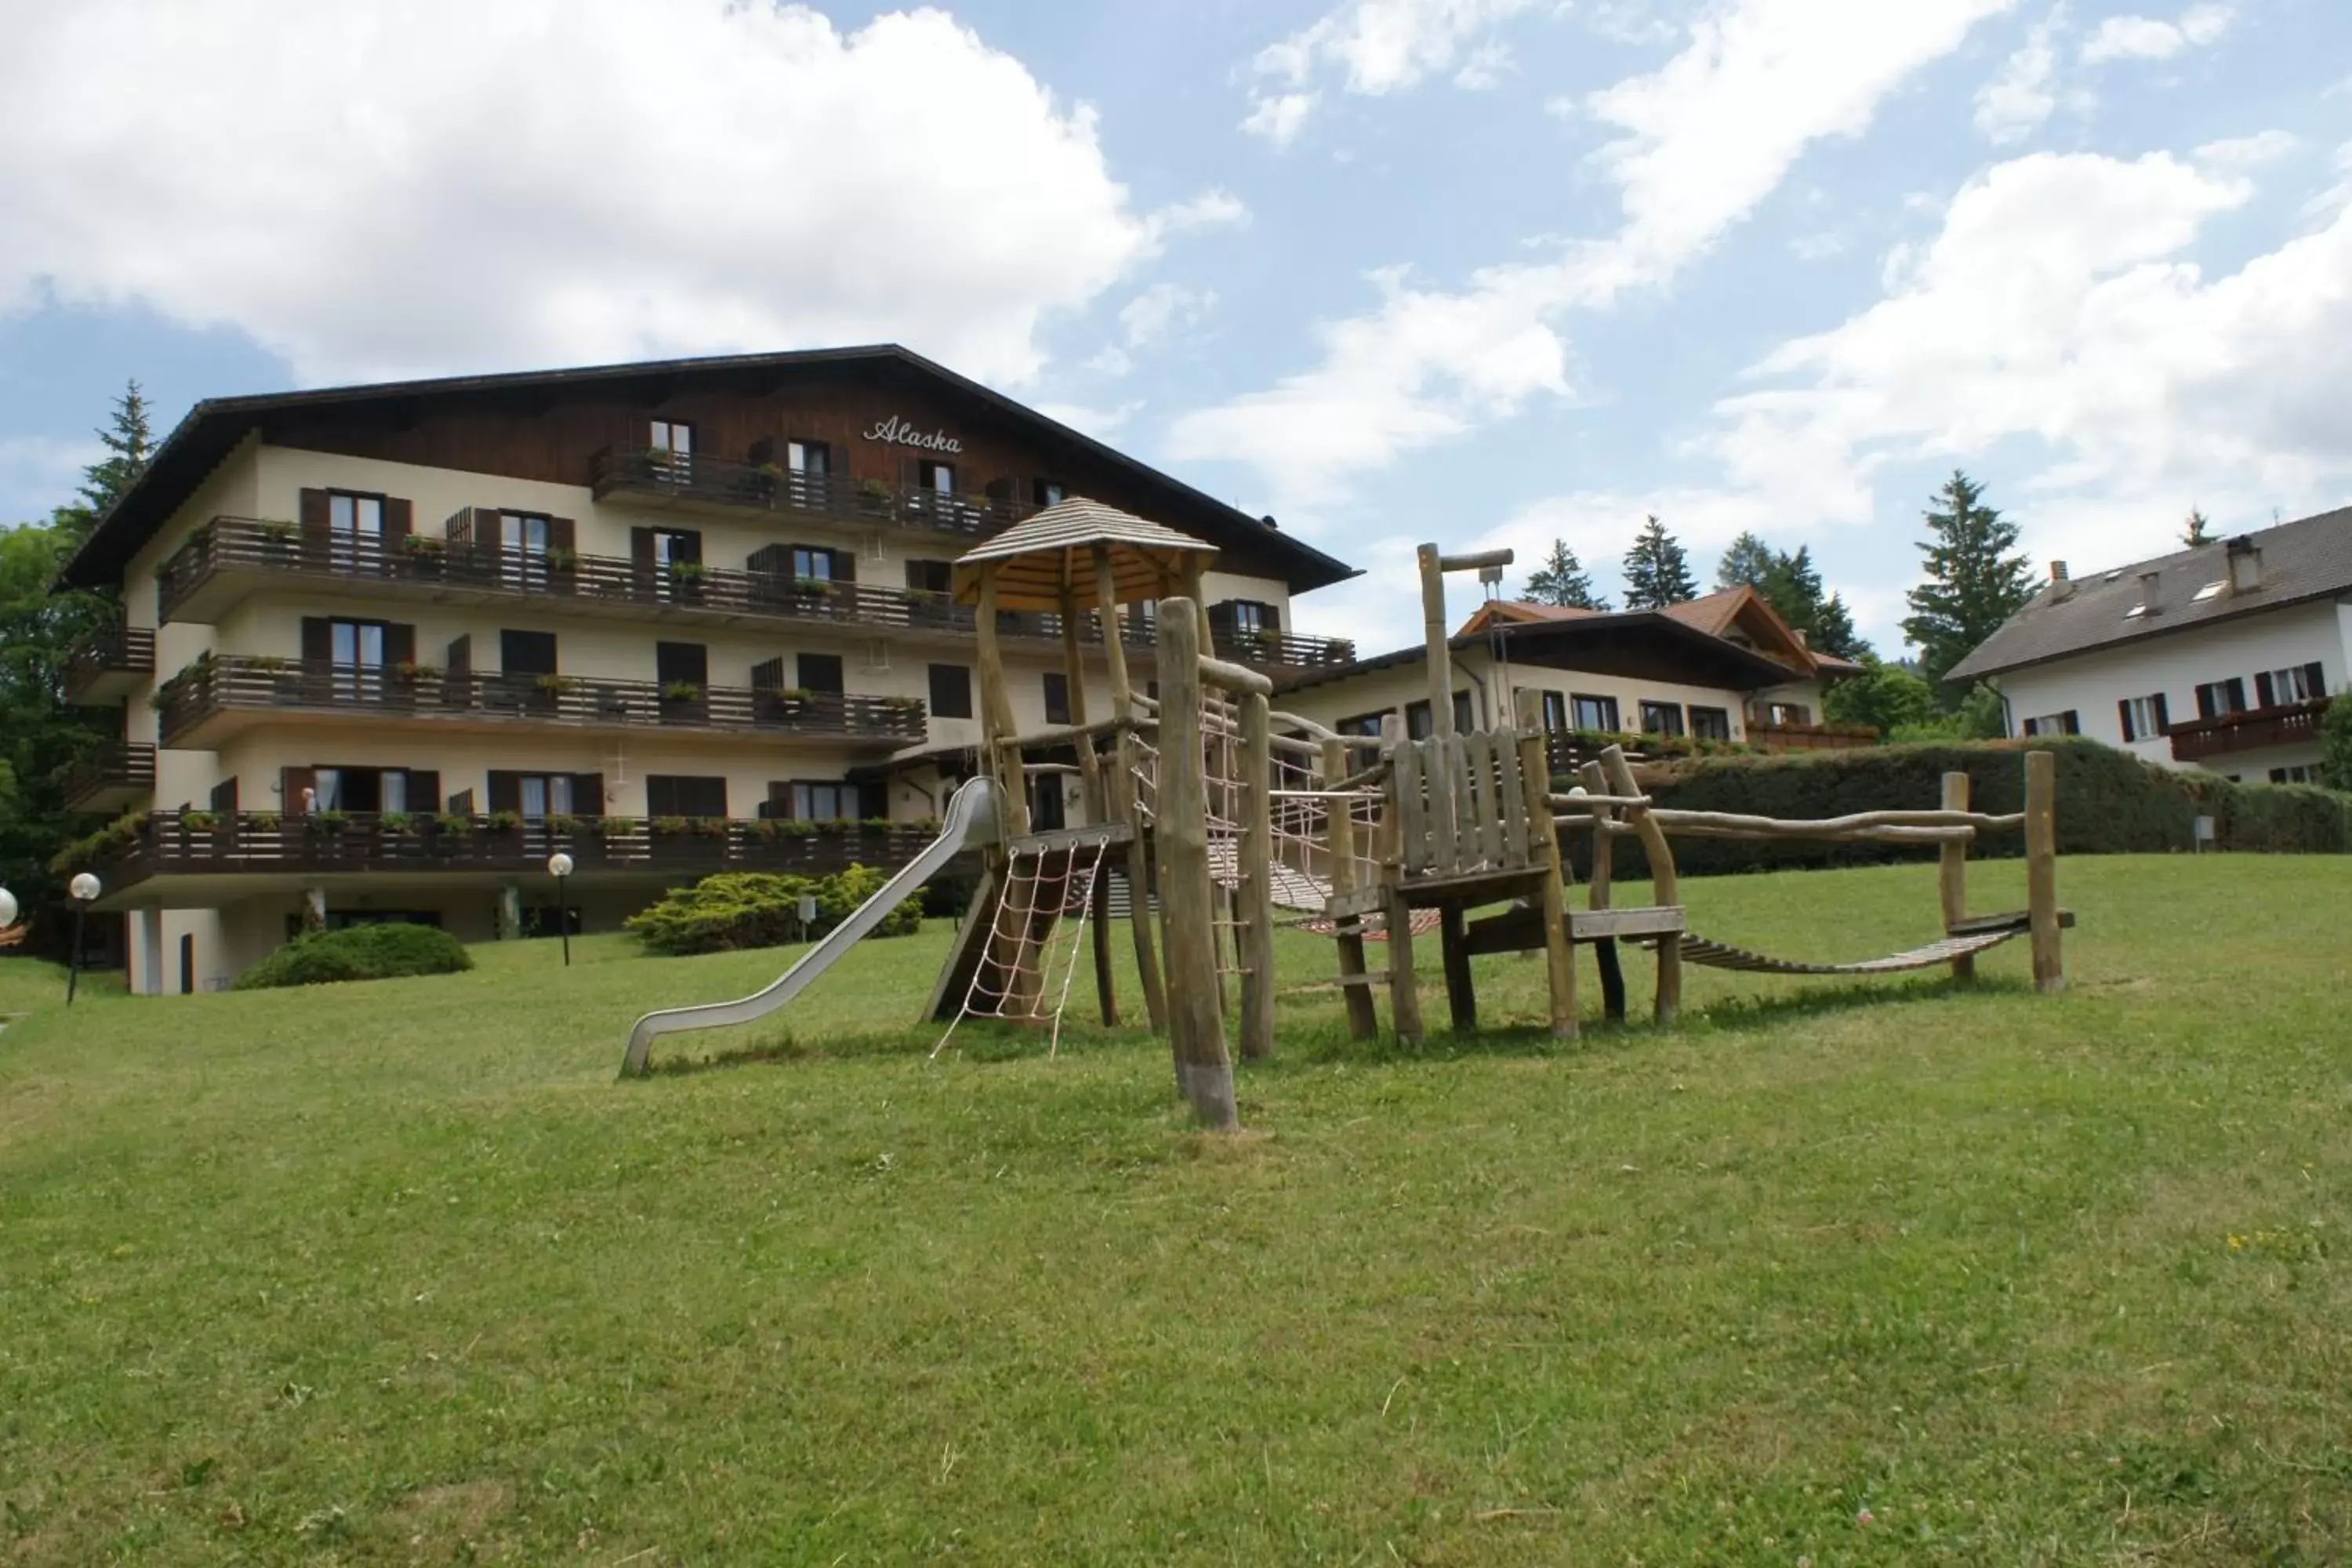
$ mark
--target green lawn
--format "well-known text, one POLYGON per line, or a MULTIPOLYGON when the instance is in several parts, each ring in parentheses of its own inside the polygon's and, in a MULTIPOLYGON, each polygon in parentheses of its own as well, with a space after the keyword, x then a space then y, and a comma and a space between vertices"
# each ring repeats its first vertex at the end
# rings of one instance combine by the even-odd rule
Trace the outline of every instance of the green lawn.
MULTIPOLYGON (((932 1063, 933 1029, 908 1032, 946 933, 868 944, 812 993, 790 1026, 661 1042, 733 1065, 614 1082, 628 1023, 644 1007, 736 994, 778 971, 777 952, 649 961, 618 939, 484 948, 471 975, 142 1002, 101 980, 68 1013, 55 971, 1 962, 0 1104, 0 1562, 781 1562, 2054 1563, 2337 1563, 2352 1535, 2352 1301, 2347 1280, 2352 876, 2342 859, 2136 858, 2065 862, 2071 992, 2031 994, 2021 942, 1992 954, 1970 994, 1932 976, 1847 989, 1693 972, 1685 1026, 1542 1038, 1539 960, 1480 961, 1490 1033, 1405 1054, 1343 1040, 1328 943, 1286 936, 1280 1059, 1242 1070, 1243 1137, 1206 1139, 1181 1121, 1163 1045, 1075 1024, 1050 1061, 1039 1038, 977 1029, 932 1063)), ((1932 935, 1930 867, 1691 882, 1696 925, 1712 936, 1805 956, 1859 957, 1932 935)), ((1979 910, 2022 907, 2020 865, 1976 867, 1979 910)))

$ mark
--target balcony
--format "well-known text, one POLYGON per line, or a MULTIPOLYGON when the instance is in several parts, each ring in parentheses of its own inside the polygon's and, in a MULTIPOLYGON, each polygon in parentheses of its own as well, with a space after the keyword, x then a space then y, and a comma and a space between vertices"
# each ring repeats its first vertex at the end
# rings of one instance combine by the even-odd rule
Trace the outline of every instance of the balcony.
POLYGON ((2185 763, 2252 751, 2315 744, 2330 699, 2323 697, 2305 701, 2276 705, 2169 724, 2162 732, 2170 740, 2174 760, 2185 763))
POLYGON ((68 769, 63 781, 65 805, 74 811, 119 811, 136 804, 154 790, 157 746, 150 743, 116 742, 97 749, 68 769))
POLYGON ((151 629, 131 627, 118 622, 97 629, 80 639, 68 651, 65 670, 65 696, 69 703, 93 706, 119 701, 135 693, 155 671, 154 633, 151 629))
MULTIPOLYGON (((572 610, 645 620, 724 625, 778 622, 827 623, 856 634, 967 642, 975 631, 975 613, 941 593, 703 565, 667 565, 566 552, 526 554, 498 546, 416 536, 394 543, 368 538, 300 534, 286 524, 222 516, 200 530, 158 571, 160 619, 211 623, 258 579, 299 582, 306 591, 337 593, 358 600, 479 603, 557 600, 572 610)), ((1317 668, 1350 661, 1354 646, 1347 641, 1222 628, 1213 637, 1221 657, 1276 669, 1317 668)), ((999 618, 999 636, 1058 645, 1058 616, 1009 611, 999 618)), ((1122 620, 1121 641, 1142 658, 1151 653, 1152 629, 1122 620)), ((1081 642, 1099 644, 1097 621, 1081 617, 1081 642)))
POLYGON ((160 695, 162 744, 172 749, 212 749, 231 733, 277 716, 299 714, 316 721, 365 725, 410 721, 500 732, 514 725, 544 725, 625 734, 660 731, 845 741, 890 750, 924 740, 928 728, 921 700, 772 689, 664 687, 658 683, 400 667, 331 665, 243 656, 202 659, 167 682, 160 695))
POLYGON ((624 497, 635 507, 727 516, 752 513, 811 516, 850 526, 907 528, 959 535, 976 541, 1038 510, 1034 505, 981 496, 951 495, 919 487, 891 485, 879 480, 796 474, 774 465, 700 455, 687 456, 643 447, 609 447, 596 454, 591 487, 597 500, 624 497))
POLYGON ((820 875, 836 873, 856 863, 892 872, 915 857, 936 835, 935 826, 697 819, 558 818, 519 821, 511 816, 324 813, 310 816, 167 810, 127 820, 101 835, 95 869, 121 904, 172 906, 175 894, 163 887, 131 890, 158 878, 191 879, 180 891, 195 907, 235 894, 363 878, 544 879, 547 857, 559 850, 573 857, 575 889, 635 884, 652 887, 722 871, 751 870, 820 875))
POLYGON ((1881 743, 1881 733, 1875 726, 1840 724, 1777 724, 1751 721, 1746 727, 1747 742, 1755 749, 1769 752, 1870 748, 1881 743))

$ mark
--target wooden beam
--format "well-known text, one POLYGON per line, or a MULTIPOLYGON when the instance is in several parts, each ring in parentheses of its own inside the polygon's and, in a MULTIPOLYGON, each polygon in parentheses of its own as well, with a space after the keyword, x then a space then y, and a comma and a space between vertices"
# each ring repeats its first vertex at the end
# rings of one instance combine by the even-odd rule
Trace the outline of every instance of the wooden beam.
MULTIPOLYGON (((1594 838, 1592 871, 1589 886, 1588 909, 1598 911, 1611 909, 1613 898, 1613 840, 1607 829, 1614 809, 1604 805, 1592 809, 1598 825, 1594 838)), ((1596 965, 1602 985, 1604 1015, 1609 1020, 1622 1021, 1626 1013, 1626 995, 1617 942, 1613 937, 1601 937, 1593 943, 1596 965)), ((1579 769, 1590 798, 1607 795, 1611 789, 1598 762, 1586 762, 1579 769)))
POLYGON ((2026 782, 2025 805, 2029 907, 2032 972, 2037 991, 2055 995, 2065 988, 2056 889, 2055 756, 2049 750, 2032 750, 2025 753, 2026 782))
POLYGON ((1571 937, 1566 915, 1567 865, 1549 805, 1548 747, 1538 726, 1538 696, 1532 690, 1518 700, 1517 754, 1499 757, 1499 764, 1507 773, 1515 770, 1521 788, 1504 792, 1507 806, 1514 795, 1522 798, 1528 858, 1546 869, 1538 898, 1545 943, 1550 1030, 1555 1038, 1576 1038, 1580 1029, 1577 978, 1571 937))
POLYGON ((1268 700, 1264 693, 1247 692, 1241 701, 1239 885, 1236 890, 1236 948, 1243 971, 1241 985, 1240 1045, 1244 1059, 1266 1059, 1274 1054, 1276 979, 1272 888, 1275 848, 1272 826, 1270 722, 1268 700))
MULTIPOLYGON (((1646 807, 1631 807, 1626 814, 1639 834, 1650 863, 1654 905, 1680 905, 1677 870, 1664 833, 1646 807)), ((1672 1026, 1679 1012, 1683 962, 1677 944, 1662 942, 1655 952, 1657 970, 1654 1017, 1660 1027, 1672 1026)), ((1612 744, 1603 749, 1599 762, 1613 792, 1623 795, 1640 793, 1620 746, 1612 744)))
MULTIPOLYGON (((1359 983, 1366 976, 1365 946, 1360 920, 1351 917, 1335 920, 1335 938, 1351 1038, 1363 1041, 1377 1037, 1377 1016, 1370 989, 1359 983)), ((1352 803, 1347 798, 1327 798, 1328 879, 1335 897, 1349 895, 1356 889, 1358 870, 1352 803)), ((1334 734, 1322 741, 1322 772, 1327 781, 1342 775, 1348 765, 1346 744, 1334 734)))
POLYGON ((1204 680, 1231 692, 1269 698, 1273 689, 1270 679, 1259 672, 1217 658, 1203 657, 1201 661, 1201 674, 1204 680))
POLYGON ((1454 733, 1450 658, 1442 560, 1435 543, 1423 543, 1416 550, 1422 595, 1427 683, 1433 736, 1443 739, 1454 733))
MULTIPOLYGON (((1939 848, 1938 888, 1942 923, 1948 934, 1967 918, 1967 841, 1957 839, 1944 843, 1939 848)), ((1969 774, 1963 771, 1946 772, 1941 778, 1941 804, 1945 812, 1965 814, 1969 810, 1971 785, 1969 774)), ((1954 982, 1966 984, 1977 977, 1974 954, 1966 954, 1952 960, 1951 973, 1954 982)))
POLYGON ((1200 629, 1195 602, 1182 597, 1163 601, 1158 625, 1158 650, 1162 686, 1162 731, 1154 835, 1159 852, 1161 904, 1166 929, 1170 1029, 1177 1083, 1202 1125, 1223 1131, 1238 1128, 1233 1076, 1217 996, 1213 893, 1207 843, 1207 805, 1200 719, 1200 629))
MULTIPOLYGON (((1147 1017, 1154 1032, 1168 1028, 1166 1001, 1150 915, 1150 855, 1137 797, 1134 768, 1140 753, 1131 729, 1122 728, 1115 735, 1106 791, 1107 807, 1114 818, 1128 823, 1134 830, 1126 851, 1125 869, 1130 891, 1129 922, 1147 1017)), ((1106 651, 1113 720, 1127 721, 1134 715, 1135 704, 1118 616, 1116 587, 1108 547, 1094 546, 1097 614, 1106 651)))
MULTIPOLYGON (((1411 909, 1401 891, 1402 881, 1410 854, 1403 842, 1408 830, 1399 792, 1405 787, 1411 769, 1398 766, 1382 810, 1380 853, 1387 928, 1391 1027, 1400 1042, 1416 1046, 1422 1041, 1423 1028, 1413 967, 1411 909)), ((1392 712, 1381 717, 1381 752, 1402 763, 1409 761, 1402 716, 1392 712)))

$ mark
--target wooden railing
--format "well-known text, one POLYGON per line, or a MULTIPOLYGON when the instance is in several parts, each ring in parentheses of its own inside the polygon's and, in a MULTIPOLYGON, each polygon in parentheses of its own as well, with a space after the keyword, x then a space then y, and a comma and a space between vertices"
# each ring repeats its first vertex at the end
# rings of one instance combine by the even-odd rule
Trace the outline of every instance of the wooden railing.
MULTIPOLYGON (((866 632, 921 631, 971 634, 975 612, 944 593, 694 564, 675 566, 564 552, 525 553, 494 541, 455 542, 418 534, 395 542, 365 536, 301 533, 284 524, 221 516, 198 531, 159 573, 159 616, 167 622, 198 588, 224 571, 323 574, 348 581, 415 584, 610 606, 631 606, 831 624, 866 632)), ((1215 637, 1220 654, 1244 662, 1298 668, 1344 664, 1354 658, 1350 642, 1274 633, 1220 631, 1215 637)), ((1006 612, 1000 617, 999 635, 1058 642, 1061 626, 1055 614, 1006 612)), ((1121 619, 1122 644, 1149 651, 1152 628, 1121 619)), ((1098 624, 1091 615, 1079 617, 1082 642, 1099 643, 1098 624)))
POLYGON ((922 741, 928 731, 922 700, 782 689, 712 687, 686 690, 652 682, 441 669, 425 666, 392 667, 310 663, 240 656, 201 659, 168 682, 162 692, 161 733, 167 747, 204 721, 227 710, 278 710, 368 713, 394 717, 473 715, 527 722, 751 731, 769 734, 838 737, 899 743, 922 741))
POLYGON ((1769 752, 1851 749, 1865 748, 1880 744, 1881 733, 1874 726, 1828 724, 1773 724, 1751 722, 1746 728, 1747 743, 1759 750, 1769 752))
POLYGON ((734 869, 831 875, 856 863, 891 872, 921 852, 937 832, 931 826, 697 819, 561 818, 520 820, 511 816, 322 813, 305 817, 271 813, 155 812, 115 843, 94 870, 116 888, 161 875, 434 871, 471 871, 544 878, 547 857, 559 850, 572 857, 576 875, 624 872, 691 878, 734 869))
POLYGON ((79 700, 98 680, 110 674, 151 675, 154 672, 155 648, 154 633, 151 629, 129 626, 118 621, 94 630, 71 647, 65 668, 65 690, 68 702, 79 700))
POLYGON ((978 538, 991 533, 1039 510, 1029 503, 831 475, 811 476, 764 464, 706 455, 686 456, 643 447, 618 447, 602 449, 594 458, 592 484, 598 500, 614 493, 688 500, 763 511, 812 513, 860 524, 916 528, 978 538))
POLYGON ((67 769, 62 783, 65 805, 76 810, 108 791, 152 791, 155 781, 157 746, 152 743, 117 742, 98 748, 67 769))
POLYGON ((2331 699, 2324 697, 2305 701, 2276 705, 2168 724, 2162 732, 2169 739, 2175 761, 2188 762, 2252 750, 2307 744, 2315 741, 2331 699))

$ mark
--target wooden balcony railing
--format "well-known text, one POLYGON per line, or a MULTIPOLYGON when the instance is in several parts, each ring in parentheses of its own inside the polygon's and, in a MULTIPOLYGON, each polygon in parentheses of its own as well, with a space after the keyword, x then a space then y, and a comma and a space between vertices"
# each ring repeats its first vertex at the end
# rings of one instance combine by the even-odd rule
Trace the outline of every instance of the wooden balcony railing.
POLYGON ((2174 722, 2164 728, 2176 761, 2191 762, 2225 754, 2315 742, 2331 699, 2324 697, 2304 701, 2242 710, 2210 718, 2174 722))
POLYGON ((155 672, 155 636, 152 629, 129 626, 118 621, 95 630, 76 643, 68 651, 65 671, 66 700, 76 703, 110 700, 126 695, 155 672))
POLYGON ((68 768, 62 782, 65 805, 74 810, 118 808, 152 791, 155 782, 157 747, 150 742, 108 742, 68 768))
POLYGON ((594 459, 591 488, 599 500, 617 493, 641 500, 691 503, 713 509, 812 514, 861 525, 915 528, 977 538, 990 534, 1039 509, 1027 503, 831 475, 813 476, 793 472, 772 463, 760 464, 707 455, 686 456, 643 447, 620 447, 599 451, 594 459))
POLYGON ((1747 743, 1762 752, 1858 749, 1879 745, 1882 734, 1875 726, 1831 724, 1774 724, 1751 721, 1746 728, 1747 743))
MULTIPOLYGON (((351 583, 415 584, 433 593, 458 587, 494 595, 563 600, 586 608, 830 624, 864 633, 927 632, 970 635, 975 628, 974 611, 941 593, 863 583, 830 581, 693 563, 676 566, 562 552, 525 554, 493 541, 455 542, 420 535, 392 543, 370 536, 300 534, 283 524, 222 516, 197 531, 159 571, 159 617, 167 621, 206 585, 228 573, 285 574, 351 583)), ((1347 663, 1354 646, 1344 640, 1221 629, 1213 640, 1222 658, 1280 668, 1313 668, 1347 663)), ((1009 611, 999 621, 1000 636, 1059 642, 1057 615, 1009 611)), ((1153 628, 1121 620, 1122 643, 1143 653, 1152 647, 1153 628)), ((1080 617, 1081 641, 1100 642, 1095 616, 1080 617)))
POLYGON ((312 816, 193 811, 158 811, 102 835, 101 858, 92 866, 111 889, 169 875, 474 872, 544 877, 547 858, 559 850, 572 856, 576 876, 591 880, 614 873, 691 878, 730 869, 830 874, 857 863, 892 872, 919 853, 936 834, 934 826, 710 819, 548 818, 419 814, 316 814, 312 816))
POLYGON ((463 717, 599 728, 690 729, 788 736, 836 737, 898 745, 923 740, 928 731, 921 700, 845 695, 783 689, 663 687, 660 683, 402 667, 322 664, 243 656, 201 659, 167 683, 162 694, 161 731, 164 746, 182 744, 206 721, 234 710, 287 710, 380 716, 386 719, 463 717))

